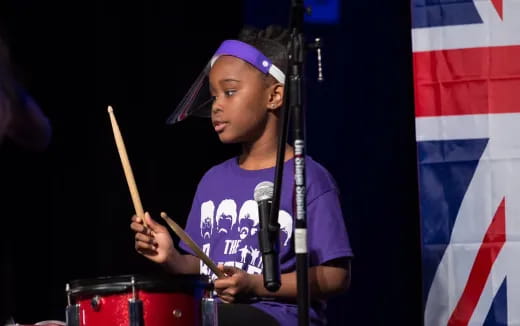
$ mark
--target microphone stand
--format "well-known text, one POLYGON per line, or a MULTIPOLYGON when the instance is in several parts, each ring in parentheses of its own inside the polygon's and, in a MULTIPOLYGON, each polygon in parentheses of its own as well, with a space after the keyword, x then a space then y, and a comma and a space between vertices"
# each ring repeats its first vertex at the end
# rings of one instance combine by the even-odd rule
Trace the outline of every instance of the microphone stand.
POLYGON ((270 218, 270 227, 279 230, 277 219, 278 215, 285 154, 285 146, 287 137, 289 113, 292 113, 293 124, 292 124, 294 156, 294 210, 296 219, 294 236, 296 260, 298 316, 298 326, 309 326, 309 308, 310 304, 309 281, 308 275, 309 263, 307 248, 306 195, 305 150, 305 124, 302 93, 303 85, 304 40, 302 31, 305 9, 303 0, 292 0, 290 22, 291 39, 288 48, 288 77, 286 82, 284 94, 285 104, 282 109, 276 167, 275 172, 275 183, 270 218))
POLYGON ((308 272, 309 268, 308 249, 307 251, 306 192, 305 153, 305 120, 303 104, 303 84, 304 40, 302 31, 305 9, 303 0, 292 0, 290 23, 291 38, 288 49, 289 59, 289 98, 288 96, 289 109, 292 114, 292 125, 294 156, 294 195, 295 229, 294 234, 296 261, 297 287, 298 319, 298 326, 309 326, 309 312, 310 300, 308 272))

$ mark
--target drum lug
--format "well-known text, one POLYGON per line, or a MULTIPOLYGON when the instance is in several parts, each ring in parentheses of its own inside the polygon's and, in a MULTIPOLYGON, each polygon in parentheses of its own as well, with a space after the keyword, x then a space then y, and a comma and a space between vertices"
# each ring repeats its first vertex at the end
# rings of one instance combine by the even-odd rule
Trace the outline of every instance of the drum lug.
POLYGON ((66 307, 66 325, 69 326, 78 326, 80 325, 79 320, 80 314, 79 309, 79 305, 75 304, 76 305, 70 305, 66 307))
POLYGON ((132 298, 129 301, 129 308, 130 326, 144 326, 143 305, 142 301, 137 298, 137 294, 135 286, 135 279, 133 276, 131 279, 132 294, 132 298))
POLYGON ((68 304, 66 308, 66 326, 78 326, 80 325, 79 320, 80 316, 79 309, 79 305, 77 304, 72 304, 70 286, 67 282, 66 286, 67 302, 68 304))
POLYGON ((178 309, 174 309, 172 312, 174 317, 177 318, 181 318, 182 316, 182 311, 178 309))
POLYGON ((218 318, 217 301, 213 298, 209 297, 206 297, 202 298, 201 308, 202 316, 202 326, 218 326, 218 318))
POLYGON ((91 299, 91 305, 94 311, 99 311, 101 307, 102 301, 101 297, 98 294, 91 299))
POLYGON ((131 299, 129 299, 129 308, 130 326, 142 326, 144 325, 143 318, 143 304, 141 300, 131 299))

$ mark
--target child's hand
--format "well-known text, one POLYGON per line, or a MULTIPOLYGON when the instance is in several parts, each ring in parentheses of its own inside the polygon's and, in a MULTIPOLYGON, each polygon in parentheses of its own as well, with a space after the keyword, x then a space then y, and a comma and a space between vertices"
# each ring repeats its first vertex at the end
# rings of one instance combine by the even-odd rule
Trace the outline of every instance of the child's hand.
POLYGON ((157 263, 165 263, 174 248, 172 239, 167 229, 162 225, 156 222, 150 217, 149 213, 145 213, 145 220, 148 227, 144 227, 142 219, 134 215, 130 226, 132 230, 136 232, 135 237, 135 248, 140 254, 157 263))
POLYGON ((225 273, 227 277, 214 280, 214 287, 221 300, 226 303, 234 303, 245 299, 254 295, 254 288, 256 280, 255 275, 249 274, 242 270, 234 267, 219 265, 218 268, 225 273))

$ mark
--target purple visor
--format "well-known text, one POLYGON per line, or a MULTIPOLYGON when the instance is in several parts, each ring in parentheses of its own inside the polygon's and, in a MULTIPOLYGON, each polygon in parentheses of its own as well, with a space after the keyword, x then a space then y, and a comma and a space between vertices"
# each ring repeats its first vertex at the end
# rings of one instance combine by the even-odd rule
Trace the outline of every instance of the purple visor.
POLYGON ((226 40, 220 46, 212 57, 210 61, 205 67, 176 108, 166 121, 167 124, 173 124, 183 120, 189 116, 206 117, 211 117, 211 105, 212 101, 209 90, 209 82, 207 77, 212 66, 220 56, 227 55, 236 57, 248 62, 264 74, 269 74, 274 77, 277 81, 283 84, 285 83, 285 74, 277 67, 262 53, 254 47, 246 43, 236 40, 226 40))
POLYGON ((210 64, 212 67, 214 63, 221 55, 228 55, 237 57, 249 63, 265 74, 270 74, 280 83, 284 84, 285 80, 285 75, 279 68, 272 64, 271 60, 254 47, 246 43, 236 40, 225 40, 217 50, 211 60, 210 64))

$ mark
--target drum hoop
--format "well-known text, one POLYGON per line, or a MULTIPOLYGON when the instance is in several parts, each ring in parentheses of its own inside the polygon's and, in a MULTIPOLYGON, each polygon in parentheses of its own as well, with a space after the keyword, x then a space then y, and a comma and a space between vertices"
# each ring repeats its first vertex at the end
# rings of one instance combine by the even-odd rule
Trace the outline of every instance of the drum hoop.
POLYGON ((70 292, 71 296, 86 296, 96 294, 114 294, 131 291, 132 287, 131 280, 134 276, 136 290, 143 290, 149 292, 156 292, 173 291, 191 294, 212 288, 212 285, 207 276, 201 275, 180 275, 173 277, 154 277, 139 275, 122 275, 118 276, 108 276, 89 279, 81 279, 70 281, 70 292))

